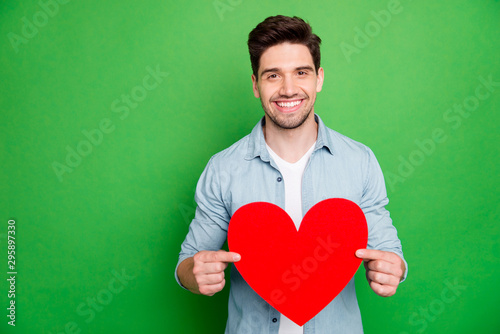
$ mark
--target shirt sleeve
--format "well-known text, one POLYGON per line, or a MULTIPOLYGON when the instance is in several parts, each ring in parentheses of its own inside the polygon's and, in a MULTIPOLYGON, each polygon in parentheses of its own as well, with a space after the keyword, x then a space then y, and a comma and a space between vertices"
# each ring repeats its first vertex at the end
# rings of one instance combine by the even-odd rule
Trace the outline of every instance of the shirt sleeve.
POLYGON ((385 207, 389 202, 387 195, 384 178, 378 162, 375 156, 371 150, 367 148, 368 152, 368 158, 367 169, 365 175, 363 195, 360 207, 365 214, 368 226, 368 249, 374 249, 392 252, 398 255, 404 261, 406 269, 402 281, 406 279, 408 271, 408 265, 403 255, 401 243, 397 235, 397 230, 393 225, 389 212, 385 207))
POLYGON ((212 157, 207 165, 200 178, 196 187, 195 198, 197 205, 194 218, 189 227, 189 231, 181 246, 178 262, 175 269, 175 278, 179 285, 184 288, 181 283, 177 274, 177 269, 180 263, 186 259, 193 256, 198 252, 204 250, 216 251, 220 250, 227 237, 227 231, 230 218, 222 197, 220 181, 220 177, 214 165, 214 157, 212 157))

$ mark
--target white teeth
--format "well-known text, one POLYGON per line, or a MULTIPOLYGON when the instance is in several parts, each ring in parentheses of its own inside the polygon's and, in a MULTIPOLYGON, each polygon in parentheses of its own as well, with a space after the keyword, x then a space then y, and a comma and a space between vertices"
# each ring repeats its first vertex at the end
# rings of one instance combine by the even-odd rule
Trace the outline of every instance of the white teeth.
POLYGON ((283 107, 290 108, 296 106, 301 103, 301 100, 297 101, 291 102, 277 102, 278 106, 283 107))

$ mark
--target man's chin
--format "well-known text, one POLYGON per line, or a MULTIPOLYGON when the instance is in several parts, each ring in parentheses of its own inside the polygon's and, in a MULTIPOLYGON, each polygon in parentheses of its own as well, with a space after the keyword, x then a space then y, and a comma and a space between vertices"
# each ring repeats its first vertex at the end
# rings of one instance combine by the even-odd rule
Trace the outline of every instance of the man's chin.
POLYGON ((304 124, 308 117, 310 113, 310 112, 305 115, 295 115, 291 114, 285 115, 281 115, 278 117, 272 117, 268 115, 272 122, 278 127, 282 129, 289 130, 290 130, 298 128, 304 124))

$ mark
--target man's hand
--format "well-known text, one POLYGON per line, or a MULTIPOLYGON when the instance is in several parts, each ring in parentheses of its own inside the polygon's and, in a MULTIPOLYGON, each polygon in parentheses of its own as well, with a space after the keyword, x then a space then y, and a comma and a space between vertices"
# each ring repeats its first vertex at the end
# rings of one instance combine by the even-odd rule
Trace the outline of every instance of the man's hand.
POLYGON ((201 251, 197 253, 192 257, 185 260, 178 266, 178 275, 184 287, 195 293, 211 296, 223 289, 225 285, 225 276, 224 271, 227 267, 229 263, 238 262, 241 258, 240 254, 220 250, 218 251, 201 251))
POLYGON ((386 297, 394 295, 400 282, 401 281, 406 270, 405 265, 401 258, 396 253, 378 250, 360 249, 356 251, 356 256, 363 259, 366 272, 366 277, 373 291, 380 296, 386 297))

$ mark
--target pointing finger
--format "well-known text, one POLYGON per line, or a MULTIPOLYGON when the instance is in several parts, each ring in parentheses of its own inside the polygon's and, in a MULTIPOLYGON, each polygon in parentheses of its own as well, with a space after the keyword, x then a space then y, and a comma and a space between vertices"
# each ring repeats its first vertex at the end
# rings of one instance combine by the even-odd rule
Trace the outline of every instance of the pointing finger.
POLYGON ((237 253, 231 252, 227 252, 222 250, 214 252, 210 252, 205 260, 205 262, 222 262, 231 263, 239 261, 242 257, 237 253))
POLYGON ((362 258, 364 261, 377 260, 383 260, 392 263, 398 263, 398 259, 400 262, 400 260, 399 256, 394 253, 386 251, 377 250, 371 249, 358 249, 355 254, 358 258, 362 258))

